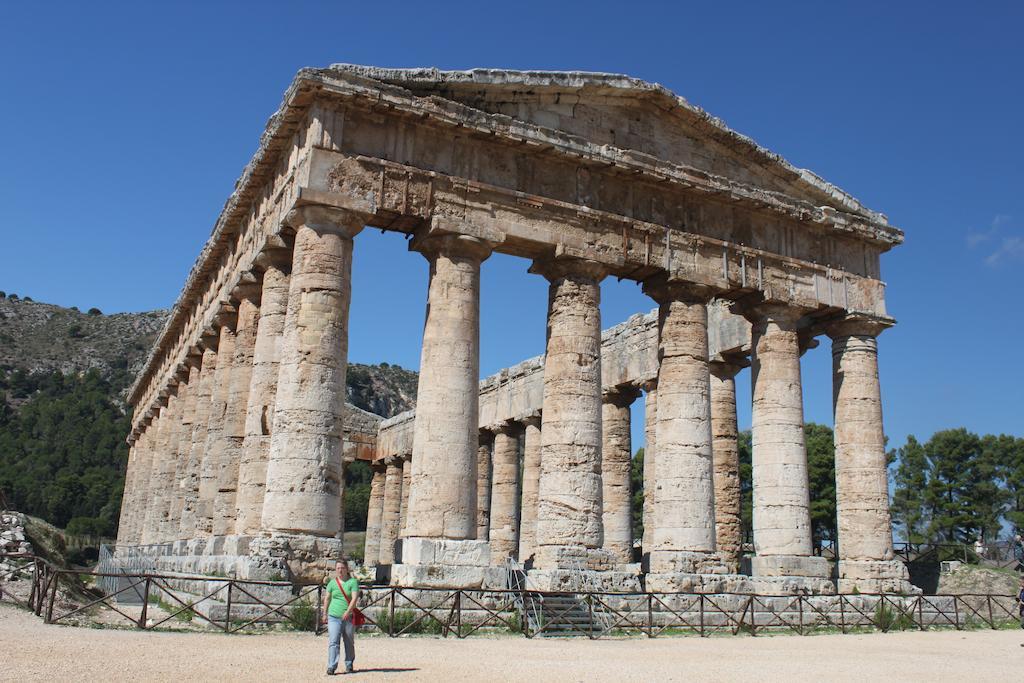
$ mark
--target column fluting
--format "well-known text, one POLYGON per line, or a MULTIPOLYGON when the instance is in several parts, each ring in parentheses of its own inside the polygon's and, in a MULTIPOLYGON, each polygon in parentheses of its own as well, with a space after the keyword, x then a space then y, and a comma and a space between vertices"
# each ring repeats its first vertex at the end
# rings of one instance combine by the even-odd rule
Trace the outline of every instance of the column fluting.
POLYGON ((603 548, 611 553, 614 562, 624 564, 632 562, 632 516, 630 482, 631 458, 631 420, 630 407, 637 396, 637 391, 628 388, 606 394, 602 408, 602 429, 603 433, 602 454, 603 548))
POLYGON ((402 494, 402 459, 398 456, 392 456, 386 460, 386 470, 380 540, 378 556, 380 565, 390 565, 394 563, 395 555, 395 545, 399 535, 402 494))
POLYGON ((536 548, 536 525, 539 487, 541 469, 542 427, 542 417, 532 416, 524 419, 522 497, 520 517, 520 534, 518 558, 520 562, 525 562, 534 555, 536 548))
POLYGON ((479 442, 477 453, 477 529, 476 539, 481 540, 488 540, 490 521, 491 489, 491 454, 494 436, 491 432, 484 430, 479 432, 479 442))
POLYGON ((379 560, 383 518, 386 472, 386 466, 382 463, 375 462, 370 465, 373 473, 371 483, 367 514, 367 522, 364 549, 364 563, 368 566, 376 565, 379 560))
POLYGON ((738 571, 742 545, 741 516, 741 492, 737 435, 737 415, 735 385, 735 377, 742 367, 739 363, 717 361, 710 363, 712 446, 714 465, 715 519, 717 549, 723 560, 727 562, 733 572, 738 571))
POLYGON ((491 511, 489 536, 491 565, 503 565, 508 558, 516 558, 519 542, 519 470, 518 425, 511 424, 500 427, 495 433, 492 461, 491 511))

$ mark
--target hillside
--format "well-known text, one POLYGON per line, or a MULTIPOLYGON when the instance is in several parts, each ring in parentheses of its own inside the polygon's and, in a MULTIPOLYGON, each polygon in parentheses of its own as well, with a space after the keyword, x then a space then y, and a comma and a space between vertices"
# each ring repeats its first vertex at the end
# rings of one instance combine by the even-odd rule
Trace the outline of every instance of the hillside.
MULTIPOLYGON (((12 508, 41 517, 76 534, 113 535, 116 531, 128 447, 124 444, 130 425, 123 396, 167 318, 164 310, 106 315, 95 309, 85 312, 5 295, 0 298, 0 491, 12 508)), ((346 398, 357 407, 388 417, 414 406, 418 374, 383 362, 379 365, 350 364, 346 398)), ((369 484, 369 468, 354 467, 346 475, 351 493, 346 499, 346 521, 353 529, 364 523, 369 484)))

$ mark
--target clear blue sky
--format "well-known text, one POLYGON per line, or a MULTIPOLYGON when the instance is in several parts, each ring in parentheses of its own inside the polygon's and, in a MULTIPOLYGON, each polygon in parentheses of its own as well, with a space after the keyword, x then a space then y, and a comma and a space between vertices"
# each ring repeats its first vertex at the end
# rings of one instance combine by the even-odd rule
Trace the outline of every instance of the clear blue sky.
MULTIPOLYGON (((1021 37, 1024 15, 1021 3, 790 3, 667 3, 621 2, 383 3, 338 1, 260 3, 5 3, 0 20, 0 289, 45 301, 114 313, 170 306, 271 114, 298 67, 344 62, 389 66, 496 67, 620 72, 663 84, 801 167, 808 167, 886 215, 907 233, 906 244, 882 258, 890 309, 900 324, 880 338, 886 425, 892 443, 953 426, 1022 435, 1022 267, 1024 263, 1024 76, 1021 37)), ((396 235, 365 230, 356 243, 350 359, 418 366, 427 264, 396 235)), ((486 374, 543 351, 546 284, 520 260, 496 255, 484 265, 481 371, 486 374)), ((830 348, 826 340, 803 359, 807 419, 831 423, 830 348)), ((604 285, 602 310, 606 327, 653 306, 633 283, 609 281, 604 285)), ((749 377, 740 377, 740 422, 749 426, 749 377)))

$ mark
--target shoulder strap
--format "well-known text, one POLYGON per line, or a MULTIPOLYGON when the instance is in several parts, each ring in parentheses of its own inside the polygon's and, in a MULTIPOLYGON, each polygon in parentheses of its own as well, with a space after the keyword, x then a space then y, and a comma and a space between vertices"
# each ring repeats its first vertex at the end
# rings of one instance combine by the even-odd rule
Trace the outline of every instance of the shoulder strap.
POLYGON ((350 597, 337 577, 335 577, 335 581, 338 587, 341 591, 345 597, 346 601, 350 601, 350 597))

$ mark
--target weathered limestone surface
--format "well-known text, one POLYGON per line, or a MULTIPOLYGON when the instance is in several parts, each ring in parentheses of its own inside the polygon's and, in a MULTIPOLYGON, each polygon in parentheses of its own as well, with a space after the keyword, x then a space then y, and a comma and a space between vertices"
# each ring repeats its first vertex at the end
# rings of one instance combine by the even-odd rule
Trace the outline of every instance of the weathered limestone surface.
POLYGON ((183 400, 181 417, 177 439, 176 456, 176 467, 165 535, 166 540, 172 541, 182 538, 180 534, 180 525, 186 491, 185 487, 189 477, 190 456, 192 443, 192 435, 198 391, 200 382, 200 371, 197 363, 191 363, 188 367, 188 376, 179 389, 179 395, 183 400))
POLYGON ((495 433, 492 460, 492 480, 490 526, 489 534, 490 548, 490 559, 493 565, 503 565, 508 558, 516 558, 519 542, 519 500, 518 495, 519 473, 518 432, 517 426, 507 425, 495 433))
POLYGON ((480 265, 489 254, 489 247, 479 240, 456 236, 418 237, 414 244, 430 261, 429 293, 419 376, 407 528, 404 535, 415 538, 475 539, 477 530, 476 487, 477 483, 479 348, 480 265))
POLYGON ((735 377, 741 368, 738 364, 722 362, 711 362, 710 367, 712 446, 714 467, 715 523, 717 551, 733 573, 738 571, 742 543, 741 522, 741 499, 737 434, 737 419, 735 377))
POLYGON ((541 469, 542 425, 541 416, 532 416, 525 419, 524 424, 523 449, 523 472, 522 495, 518 559, 522 563, 527 561, 534 555, 536 548, 536 525, 539 485, 541 469))
POLYGON ((405 538, 407 535, 407 530, 409 519, 409 498, 411 494, 412 468, 411 459, 408 457, 404 457, 401 465, 402 473, 402 479, 401 498, 399 518, 399 538, 405 538))
POLYGON ((167 405, 161 408, 158 415, 151 426, 154 436, 152 450, 150 475, 145 484, 144 500, 146 504, 140 537, 140 544, 151 544, 159 542, 159 520, 166 500, 167 466, 169 460, 166 456, 167 450, 167 434, 169 430, 167 417, 173 404, 173 396, 169 396, 167 405))
POLYGON ((752 321, 752 379, 753 391, 752 432, 753 528, 756 556, 752 561, 752 570, 756 576, 828 576, 828 563, 824 558, 811 557, 812 545, 809 509, 809 489, 804 432, 799 343, 796 325, 801 313, 790 307, 765 305, 749 313, 752 321))
POLYGON ((603 546, 612 556, 615 562, 624 564, 632 562, 632 517, 630 487, 631 446, 630 407, 638 392, 633 390, 606 395, 602 407, 603 440, 602 445, 602 470, 603 546))
POLYGON ((287 309, 289 284, 283 257, 275 255, 267 264, 263 274, 259 316, 253 350, 251 377, 245 420, 244 444, 239 467, 236 529, 238 533, 252 535, 260 531, 276 394, 279 368, 280 349, 287 309))
POLYGON ((260 289, 256 284, 244 285, 237 293, 239 300, 233 352, 228 381, 228 392, 225 404, 225 414, 217 447, 221 460, 214 509, 213 534, 219 536, 235 533, 237 513, 237 491, 246 430, 246 418, 259 316, 259 303, 260 289))
POLYGON ((486 431, 481 431, 479 437, 479 444, 477 450, 477 514, 476 518, 477 524, 476 539, 481 540, 487 540, 490 525, 491 485, 491 453, 493 445, 493 433, 486 431))
POLYGON ((384 498, 385 494, 386 466, 382 463, 376 463, 372 466, 373 474, 368 505, 367 524, 364 548, 364 562, 368 567, 378 564, 380 553, 380 543, 383 527, 384 498))
POLYGON ((218 360, 214 373, 209 406, 205 445, 203 451, 198 497, 197 530, 199 536, 208 536, 213 534, 216 499, 221 476, 220 472, 226 465, 223 460, 221 446, 230 385, 231 370, 234 353, 234 330, 225 323, 220 329, 217 345, 218 360))
POLYGON ((657 432, 657 379, 645 382, 643 386, 645 393, 644 418, 645 440, 643 470, 644 491, 643 496, 643 519, 644 527, 641 545, 645 556, 649 559, 649 553, 653 546, 654 530, 656 526, 655 503, 656 475, 655 471, 657 432))
POLYGON ((358 215, 307 207, 291 218, 296 231, 288 303, 279 363, 279 373, 262 519, 263 530, 341 538, 342 460, 341 420, 344 403, 351 276, 352 240, 366 222, 358 215))
POLYGON ((402 459, 392 455, 386 462, 386 472, 379 552, 379 563, 383 565, 392 565, 395 560, 395 545, 399 536, 402 493, 402 459))
POLYGON ((906 591, 909 577, 905 565, 894 560, 888 492, 887 468, 877 361, 877 335, 892 323, 888 320, 849 318, 832 324, 828 331, 833 340, 834 416, 836 492, 839 556, 839 588, 841 592, 856 590, 863 592, 906 591))
POLYGON ((655 281, 645 283, 645 292, 660 302, 659 327, 661 365, 658 380, 657 455, 655 467, 656 487, 655 494, 656 520, 651 551, 651 571, 656 571, 653 553, 686 551, 710 553, 715 550, 714 499, 706 304, 709 298, 707 290, 682 283, 655 281))
POLYGON ((593 262, 568 259, 535 264, 534 268, 549 280, 548 332, 544 379, 542 446, 537 525, 537 547, 536 566, 546 569, 559 568, 560 548, 596 549, 602 546, 601 481, 601 353, 600 282, 605 270, 593 262))
POLYGON ((195 405, 187 466, 182 482, 183 498, 178 537, 184 539, 195 538, 199 525, 199 492, 211 405, 211 398, 217 361, 217 351, 206 345, 201 354, 199 381, 195 395, 195 405))

